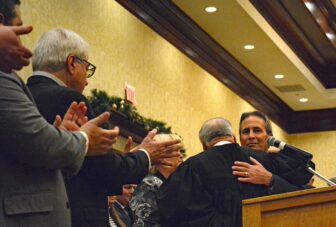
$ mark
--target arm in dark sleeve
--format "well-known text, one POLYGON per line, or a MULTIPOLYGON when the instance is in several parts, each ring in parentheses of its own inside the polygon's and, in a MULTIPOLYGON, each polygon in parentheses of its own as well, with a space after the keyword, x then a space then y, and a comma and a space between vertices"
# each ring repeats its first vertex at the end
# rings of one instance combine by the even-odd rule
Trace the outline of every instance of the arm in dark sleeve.
POLYGON ((122 185, 131 183, 136 184, 140 183, 143 178, 147 175, 149 166, 149 162, 146 154, 142 151, 135 151, 137 152, 132 152, 125 155, 114 153, 102 156, 92 157, 86 157, 83 165, 81 169, 79 174, 84 175, 89 179, 96 181, 98 181, 107 186, 110 195, 120 194, 122 185))
POLYGON ((302 187, 291 184, 282 178, 274 174, 271 176, 273 177, 272 182, 268 189, 268 191, 270 195, 283 193, 295 191, 304 189, 302 187))
POLYGON ((78 132, 73 133, 60 130, 46 122, 39 112, 36 107, 24 91, 19 79, 16 75, 0 74, 0 89, 3 93, 0 97, 0 134, 1 138, 0 145, 0 150, 5 154, 20 162, 36 166, 41 166, 50 169, 57 169, 64 168, 76 172, 80 167, 84 159, 85 153, 85 138, 78 132))
POLYGON ((264 167, 274 175, 276 175, 275 180, 275 188, 271 194, 275 194, 275 191, 287 192, 290 191, 303 189, 303 185, 307 184, 310 179, 312 175, 307 169, 307 165, 316 166, 311 162, 312 161, 299 153, 290 152, 286 151, 282 151, 278 153, 272 153, 258 152, 250 151, 249 155, 253 157, 259 161, 264 167), (282 183, 284 186, 282 187, 282 183))

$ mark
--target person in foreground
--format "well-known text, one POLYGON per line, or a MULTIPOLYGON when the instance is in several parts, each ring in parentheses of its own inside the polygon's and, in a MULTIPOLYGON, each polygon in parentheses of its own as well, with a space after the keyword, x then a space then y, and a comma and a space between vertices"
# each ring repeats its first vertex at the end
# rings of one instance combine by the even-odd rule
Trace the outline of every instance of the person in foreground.
MULTIPOLYGON (((75 174, 79 171, 85 156, 103 155, 110 152, 116 132, 112 130, 104 130, 97 126, 109 120, 109 113, 105 113, 88 122, 85 116, 86 108, 84 103, 72 103, 69 110, 64 116, 63 122, 60 117, 56 117, 55 126, 48 123, 41 115, 34 104, 33 98, 21 79, 14 72, 5 74, 13 69, 18 69, 29 62, 29 56, 19 51, 18 55, 8 61, 14 64, 7 68, 1 66, 0 77, 0 173, 0 226, 12 227, 21 226, 29 227, 44 226, 66 227, 70 226, 70 211, 61 171, 61 169, 75 174), (23 62, 18 61, 15 66, 16 57, 20 58, 23 62), (71 132, 66 130, 76 131, 71 132)), ((20 25, 20 21, 13 19, 18 9, 19 0, 0 0, 0 23, 7 25, 20 25)), ((5 31, 10 34, 15 46, 22 47, 14 31, 9 28, 5 31)), ((4 38, 0 34, 0 47, 4 38)), ((0 30, 5 27, 0 26, 0 30)))
POLYGON ((162 226, 172 226, 176 227, 183 226, 216 226, 221 227, 225 226, 238 227, 242 226, 242 207, 241 203, 243 199, 252 198, 268 194, 266 186, 240 182, 232 173, 232 166, 235 161, 249 162, 249 158, 252 157, 263 165, 266 169, 283 177, 287 180, 294 184, 306 184, 313 175, 306 170, 306 164, 310 161, 296 153, 281 152, 278 154, 268 154, 264 152, 255 152, 249 149, 240 147, 236 142, 231 126, 230 122, 222 118, 214 118, 205 122, 201 128, 199 134, 200 139, 205 151, 190 158, 178 167, 176 171, 166 180, 158 191, 157 198, 161 222, 162 226))
MULTIPOLYGON (((82 93, 85 87, 88 83, 88 78, 93 76, 95 70, 95 66, 89 62, 89 46, 87 42, 75 32, 63 28, 61 29, 53 29, 44 33, 36 45, 33 52, 33 75, 28 80, 27 84, 34 98, 39 110, 48 122, 52 122, 56 114, 64 115, 68 105, 73 101, 80 102, 85 102, 88 108, 87 118, 90 119, 94 118, 94 113, 86 98, 82 93)), ((178 141, 174 141, 159 143, 154 142, 151 136, 156 134, 152 132, 140 145, 141 150, 130 152, 124 155, 113 153, 98 157, 86 157, 80 172, 75 176, 66 177, 65 181, 71 208, 72 227, 84 226, 95 227, 108 225, 108 209, 105 198, 109 195, 119 195, 122 191, 122 185, 127 184, 137 184, 145 177, 149 169, 150 165, 159 162, 164 154, 173 155, 174 153, 169 153, 161 152, 175 143, 177 149, 179 148, 178 141)))
MULTIPOLYGON (((304 185, 297 186, 290 183, 277 175, 272 173, 264 168, 263 165, 251 159, 251 164, 246 162, 236 162, 233 168, 233 174, 239 177, 238 180, 244 182, 263 185, 267 187, 269 194, 275 194, 288 192, 293 191, 306 189, 308 187, 304 185), (248 173, 248 177, 243 176, 246 173, 248 173)), ((270 120, 265 114, 259 111, 254 111, 250 112, 246 112, 241 115, 239 126, 239 130, 241 146, 249 148, 258 152, 268 152, 269 146, 266 140, 268 136, 273 136, 273 134, 270 120)))

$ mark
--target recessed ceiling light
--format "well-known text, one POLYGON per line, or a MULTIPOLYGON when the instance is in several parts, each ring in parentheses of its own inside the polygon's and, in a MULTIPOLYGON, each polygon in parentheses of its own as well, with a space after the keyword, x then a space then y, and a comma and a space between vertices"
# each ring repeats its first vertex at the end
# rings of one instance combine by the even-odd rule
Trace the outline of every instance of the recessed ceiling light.
POLYGON ((335 40, 335 34, 333 33, 327 32, 326 35, 330 40, 335 40))
POLYGON ((306 7, 307 7, 311 12, 315 10, 315 8, 316 8, 314 3, 310 2, 305 2, 306 7))
POLYGON ((283 79, 284 77, 284 75, 280 74, 278 74, 273 77, 276 79, 283 79))
POLYGON ((299 101, 303 103, 306 102, 308 102, 308 98, 300 98, 299 101))
POLYGON ((244 49, 249 50, 251 50, 255 48, 255 46, 250 44, 247 45, 246 46, 245 44, 244 49))
POLYGON ((205 10, 206 12, 211 13, 212 13, 217 11, 217 8, 212 6, 208 7, 206 7, 205 10))

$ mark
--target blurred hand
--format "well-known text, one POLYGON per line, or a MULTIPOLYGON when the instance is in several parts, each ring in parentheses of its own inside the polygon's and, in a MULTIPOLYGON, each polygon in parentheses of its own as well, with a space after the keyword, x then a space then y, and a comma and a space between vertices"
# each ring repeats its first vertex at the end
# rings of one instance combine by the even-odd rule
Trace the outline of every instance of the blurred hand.
POLYGON ((13 70, 20 70, 24 66, 29 65, 29 59, 32 55, 32 52, 24 46, 22 44, 20 40, 19 35, 24 35, 29 33, 33 30, 32 26, 6 26, 0 25, 0 70, 4 72, 9 73, 13 70))
POLYGON ((109 153, 107 152, 112 152, 112 145, 116 142, 119 132, 119 128, 117 127, 113 128, 115 129, 108 130, 98 127, 109 120, 110 115, 108 112, 104 112, 104 113, 82 125, 79 130, 84 132, 88 135, 89 141, 88 153, 86 154, 89 156, 103 155, 109 153))
POLYGON ((166 159, 164 158, 179 157, 180 155, 180 149, 182 148, 182 144, 180 140, 162 141, 164 142, 156 141, 154 139, 155 134, 156 136, 157 130, 155 129, 151 130, 142 142, 137 148, 140 149, 145 149, 148 153, 150 157, 152 165, 158 164, 162 164, 163 163, 168 165, 171 163, 168 161, 163 159, 166 159))
POLYGON ((259 184, 269 186, 270 183, 272 178, 272 173, 271 173, 263 167, 261 163, 260 163, 255 159, 251 157, 250 158, 252 165, 248 163, 244 162, 236 161, 234 162, 234 166, 231 168, 235 171, 233 171, 233 175, 238 176, 238 180, 241 182, 246 182, 255 184, 259 184))
POLYGON ((124 152, 122 153, 126 154, 133 151, 131 149, 133 142, 133 140, 131 136, 130 135, 127 139, 124 149, 124 152))
POLYGON ((57 115, 54 122, 54 126, 63 130, 74 131, 78 131, 80 126, 84 124, 88 121, 88 118, 85 116, 87 111, 87 108, 84 102, 80 102, 78 105, 77 102, 72 102, 72 103, 67 111, 64 116, 63 121, 60 115, 57 115))

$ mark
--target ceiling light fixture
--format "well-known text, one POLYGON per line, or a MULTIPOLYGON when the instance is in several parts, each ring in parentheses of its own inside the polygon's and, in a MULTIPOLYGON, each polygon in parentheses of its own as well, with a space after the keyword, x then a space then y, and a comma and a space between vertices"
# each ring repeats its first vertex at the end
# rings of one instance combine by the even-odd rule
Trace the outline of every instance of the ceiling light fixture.
POLYGON ((255 48, 255 46, 250 44, 247 45, 246 46, 245 44, 244 49, 249 50, 251 50, 255 48))
POLYGON ((217 8, 212 6, 208 6, 210 7, 206 7, 205 10, 205 11, 209 13, 213 13, 217 11, 217 8))
POLYGON ((313 12, 314 11, 316 7, 314 3, 310 2, 305 2, 305 6, 309 9, 309 11, 313 12))
POLYGON ((327 32, 326 35, 330 40, 334 41, 335 39, 335 34, 331 32, 327 32))
POLYGON ((298 100, 302 103, 308 102, 308 98, 301 98, 298 100))
POLYGON ((276 79, 283 79, 284 77, 284 75, 280 74, 278 74, 273 77, 276 79))

